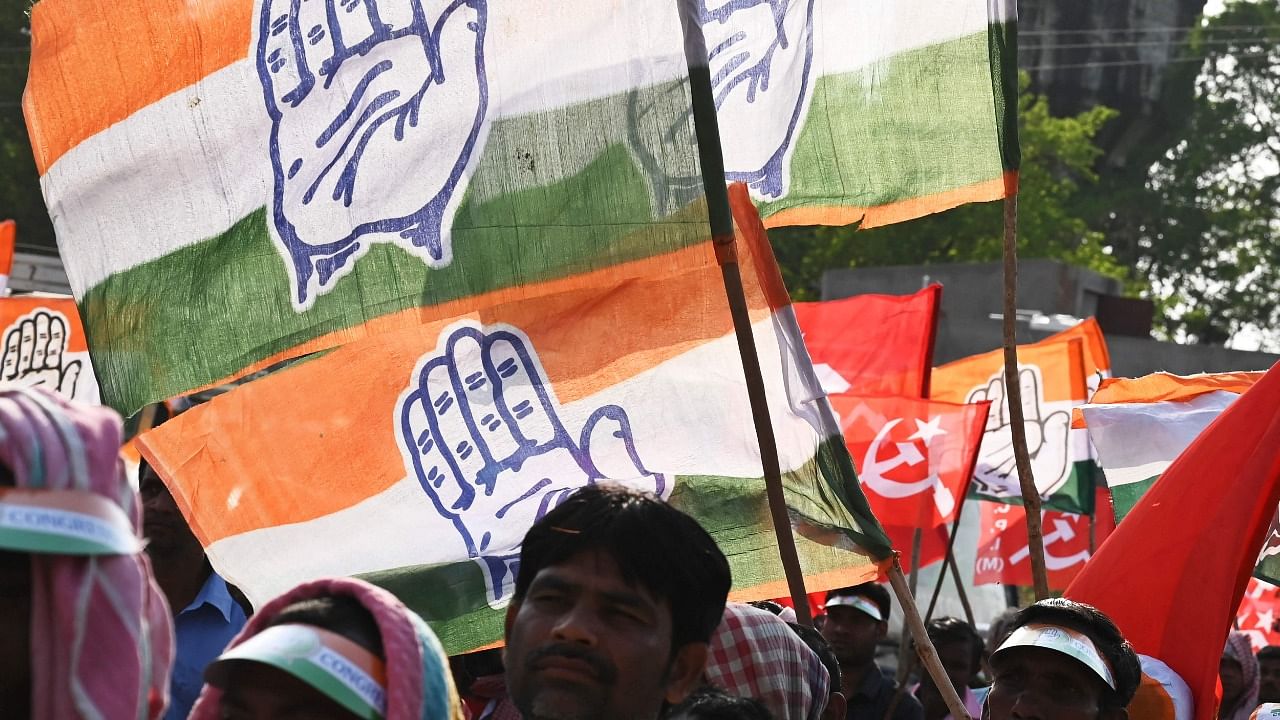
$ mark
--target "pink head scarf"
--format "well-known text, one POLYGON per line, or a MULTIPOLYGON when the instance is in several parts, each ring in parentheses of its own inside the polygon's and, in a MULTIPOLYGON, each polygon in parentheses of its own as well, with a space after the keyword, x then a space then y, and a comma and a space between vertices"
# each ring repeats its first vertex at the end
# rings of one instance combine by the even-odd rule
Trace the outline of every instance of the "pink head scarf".
POLYGON ((706 675, 709 682, 733 695, 761 700, 778 720, 819 720, 829 698, 830 676, 818 657, 781 618, 767 611, 739 603, 728 603, 721 623, 712 637, 706 675))
MULTIPOLYGON (((387 709, 385 720, 462 720, 462 710, 443 649, 427 625, 389 592, 360 580, 348 578, 331 578, 307 582, 270 601, 254 615, 227 648, 233 648, 267 628, 273 618, 289 606, 300 601, 327 596, 349 596, 358 601, 372 616, 380 632, 385 658, 387 681, 386 693, 387 709)), ((222 692, 206 683, 190 715, 190 720, 214 720, 218 718, 222 692)))
MULTIPOLYGON (((169 674, 173 656, 173 633, 169 609, 154 579, 144 552, 130 555, 86 556, 32 554, 31 664, 34 720, 65 720, 75 718, 136 719, 160 717, 167 703, 169 674)), ((120 457, 121 421, 111 409, 74 403, 40 389, 0 389, 0 462, 12 471, 17 488, 88 491, 106 498, 123 509, 137 532, 141 510, 136 491, 126 482, 120 457)))

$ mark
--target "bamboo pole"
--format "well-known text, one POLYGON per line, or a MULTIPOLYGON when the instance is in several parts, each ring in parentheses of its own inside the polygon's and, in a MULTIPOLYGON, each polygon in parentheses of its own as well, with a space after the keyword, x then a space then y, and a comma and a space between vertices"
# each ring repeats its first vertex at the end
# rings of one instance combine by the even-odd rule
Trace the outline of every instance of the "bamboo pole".
MULTIPOLYGON (((900 637, 896 678, 900 690, 905 689, 905 682, 910 672, 911 666, 908 656, 910 646, 908 633, 904 630, 900 637)), ((913 533, 911 555, 911 568, 909 580, 909 590, 913 597, 916 593, 922 544, 923 530, 917 527, 913 533)))
POLYGON ((934 647, 927 634, 924 623, 907 585, 907 581, 895 556, 889 575, 890 583, 904 612, 904 628, 909 630, 915 642, 918 656, 924 668, 928 672, 949 710, 953 720, 971 720, 963 703, 945 671, 934 647))
POLYGON ((1017 275, 1016 233, 1017 195, 1012 195, 1004 199, 1004 236, 1003 259, 1004 284, 1003 339, 1005 396, 1008 406, 1014 453, 1025 511, 1029 553, 1036 599, 1040 600, 1049 597, 1046 565, 1045 567, 1040 495, 1035 484, 1027 444, 1024 414, 1016 348, 1016 297, 1017 275))
POLYGON ((764 383, 736 254, 736 240, 726 186, 724 164, 705 41, 689 0, 677 0, 676 4, 681 16, 696 135, 711 232, 725 288, 744 371, 751 412, 758 440, 769 507, 780 556, 797 619, 800 624, 812 626, 813 622, 784 494, 776 440, 768 408, 764 383))

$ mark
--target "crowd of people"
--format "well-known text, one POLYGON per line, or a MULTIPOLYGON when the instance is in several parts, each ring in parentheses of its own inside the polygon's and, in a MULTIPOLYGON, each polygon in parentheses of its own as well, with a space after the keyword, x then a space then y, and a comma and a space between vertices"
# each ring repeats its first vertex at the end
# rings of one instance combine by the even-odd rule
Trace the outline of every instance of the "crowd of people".
MULTIPOLYGON (((110 410, 77 405, 40 390, 0 390, 0 591, 5 611, 0 613, 0 717, 42 720, 172 718, 247 720, 260 718, 545 719, 952 720, 951 710, 928 673, 901 683, 876 662, 893 610, 889 592, 876 582, 831 590, 815 628, 795 624, 791 611, 774 603, 730 603, 731 566, 710 535, 691 518, 654 497, 607 484, 584 487, 537 521, 524 537, 513 599, 506 611, 503 648, 449 658, 427 624, 390 593, 357 579, 333 578, 308 582, 255 609, 214 571, 161 479, 143 463, 135 492, 120 460, 121 422, 110 410)), ((993 625, 987 639, 963 619, 936 618, 926 628, 948 677, 970 717, 988 720, 1125 720, 1143 676, 1138 656, 1112 621, 1089 605, 1052 598, 1009 613, 993 625)), ((1254 654, 1245 636, 1233 632, 1221 657, 1221 720, 1280 717, 1280 667, 1280 646, 1254 654)))

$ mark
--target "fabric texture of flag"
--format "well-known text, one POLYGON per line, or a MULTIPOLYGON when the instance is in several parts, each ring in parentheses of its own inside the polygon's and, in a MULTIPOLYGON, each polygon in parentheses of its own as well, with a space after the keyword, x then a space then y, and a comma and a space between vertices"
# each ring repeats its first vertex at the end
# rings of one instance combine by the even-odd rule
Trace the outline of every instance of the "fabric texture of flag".
POLYGON ((848 395, 828 395, 855 464, 863 491, 877 519, 884 525, 931 528, 950 524, 966 495, 986 423, 990 402, 962 405, 902 397, 863 397, 848 395))
POLYGON ((99 391, 77 307, 71 296, 32 294, 0 299, 0 375, 0 381, 22 387, 45 387, 67 398, 91 404, 99 403, 99 391))
MULTIPOLYGON (((979 542, 975 563, 974 585, 996 584, 1030 586, 1034 584, 1030 565, 1025 510, 1021 506, 980 501, 981 515, 979 542)), ((1045 511, 1042 516, 1045 558, 1049 588, 1057 590, 1065 589, 1083 568, 1091 553, 1091 516, 1050 511, 1045 511)))
MULTIPOLYGON (((1064 339, 1054 338, 1018 348, 1019 371, 1026 435, 1036 485, 1047 509, 1087 514, 1092 511, 1094 466, 1091 460, 1087 432, 1070 428, 1072 408, 1084 403, 1088 395, 1084 337, 1069 337, 1064 339)), ((1011 425, 1004 388, 1003 354, 999 350, 951 362, 933 370, 932 399, 960 404, 988 400, 992 406, 969 494, 974 498, 1021 504, 1021 490, 1014 460, 1011 425)))
POLYGON ((1274 367, 1216 418, 1169 466, 1064 593, 1069 598, 1094 605, 1110 616, 1138 652, 1164 662, 1188 684, 1194 697, 1196 720, 1211 720, 1215 713, 1215 690, 1222 647, 1280 500, 1280 366, 1274 367), (1205 478, 1232 478, 1230 483, 1207 483, 1205 478))
MULTIPOLYGON (((741 363, 710 239, 660 261, 624 264, 578 278, 557 294, 514 302, 352 343, 225 393, 138 438, 141 450, 167 481, 218 571, 256 602, 305 579, 326 575, 358 575, 389 588, 432 623, 450 652, 470 650, 501 639, 501 606, 509 599, 518 546, 529 524, 575 488, 606 479, 657 493, 698 520, 717 540, 732 564, 736 599, 759 599, 787 593, 769 514, 741 363)), ((738 249, 784 473, 784 488, 809 589, 818 590, 874 579, 891 554, 888 541, 867 506, 829 406, 812 372, 763 228, 742 184, 731 188, 740 237, 738 249)))
MULTIPOLYGON (((86 0, 40 0, 32 9, 32 63, 23 103, 42 187, 74 294, 81 305, 107 403, 124 412, 297 356, 550 291, 549 283, 687 248, 703 238, 682 212, 700 191, 679 14, 675 4, 475 0, 430 4, 420 13, 409 0, 370 0, 335 11, 279 0, 171 0, 106 6, 86 0)), ((729 180, 747 182, 772 225, 821 222, 881 225, 1011 193, 1016 183, 1016 13, 1011 2, 768 0, 697 8, 707 42, 729 180)))
POLYGON ((910 398, 927 398, 942 285, 934 284, 914 294, 903 296, 867 294, 823 302, 795 303, 794 308, 807 347, 824 390, 829 394, 845 393, 860 396, 898 396, 910 398))

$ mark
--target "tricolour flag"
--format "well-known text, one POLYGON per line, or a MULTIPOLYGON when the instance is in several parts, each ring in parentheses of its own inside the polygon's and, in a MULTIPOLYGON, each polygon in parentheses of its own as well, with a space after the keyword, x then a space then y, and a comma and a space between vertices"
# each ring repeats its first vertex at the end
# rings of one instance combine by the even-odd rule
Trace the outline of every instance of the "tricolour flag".
POLYGON ((961 405, 904 397, 863 397, 851 395, 830 395, 830 400, 858 473, 861 486, 877 519, 886 526, 933 528, 951 523, 966 495, 988 416, 989 402, 961 405))
POLYGON ((1111 617, 1138 652, 1163 662, 1187 683, 1195 699, 1195 719, 1210 720, 1216 715, 1215 691, 1222 648, 1280 500, 1280 364, 1267 373, 1217 417, 1165 471, 1066 590, 1066 597, 1096 606, 1111 617), (1205 482, 1213 478, 1230 478, 1232 482, 1205 482))
MULTIPOLYGON (((1019 375, 1027 442, 1035 483, 1047 508, 1089 514, 1093 503, 1093 470, 1086 432, 1070 428, 1072 408, 1085 402, 1088 393, 1085 359, 1085 340, 1079 336, 1018 347, 1019 375)), ((999 350, 951 362, 933 370, 932 399, 957 403, 991 401, 992 405, 970 490, 972 497, 1000 502, 1021 503, 1021 490, 1014 457, 1010 417, 1005 393, 1003 355, 999 350)))
POLYGON ((861 396, 927 397, 942 285, 934 284, 913 294, 904 296, 869 294, 822 302, 796 303, 794 308, 806 345, 824 389, 830 394, 844 393, 861 396))
MULTIPOLYGON (((169 483, 215 567, 256 602, 300 581, 322 575, 360 575, 390 588, 432 622, 450 652, 470 650, 501 639, 503 615, 494 609, 509 600, 519 543, 530 524, 579 486, 608 479, 657 493, 697 519, 714 536, 731 561, 737 598, 768 598, 787 593, 770 519, 743 372, 712 243, 708 240, 675 254, 605 268, 563 284, 558 293, 520 300, 364 339, 232 390, 140 437, 141 450, 169 483)), ((762 226, 742 185, 731 188, 741 238, 738 247, 800 557, 809 588, 820 590, 874 578, 891 554, 888 543, 866 504, 833 417, 808 361, 762 226)))
POLYGON ((99 390, 76 305, 71 297, 62 295, 32 294, 0 298, 0 382, 26 387, 42 387, 57 392, 70 399, 93 404, 99 403, 99 390))
POLYGON ((1116 378, 1105 380, 1091 402, 1079 408, 1091 440, 1098 451, 1107 486, 1111 492, 1116 520, 1120 522, 1182 451, 1236 399, 1264 374, 1244 372, 1185 376, 1158 373, 1134 379, 1116 378))
MULTIPOLYGON (((1116 522, 1122 521, 1169 466, 1217 417, 1262 376, 1260 371, 1184 376, 1158 373, 1135 379, 1110 379, 1105 381, 1090 403, 1080 408, 1081 417, 1099 454, 1106 481, 1111 493, 1116 522)), ((1273 582, 1280 581, 1280 514, 1279 510, 1259 556, 1255 575, 1273 582)))
MULTIPOLYGON (((267 0, 147 1, 40 0, 32 10, 33 59, 23 104, 43 190, 74 294, 81 305, 107 402, 125 412, 295 356, 552 291, 547 285, 620 264, 652 260, 701 242, 701 229, 679 214, 701 190, 690 119, 684 50, 677 3, 526 0, 521 2, 373 0, 341 4, 267 0)), ((696 4, 707 43, 729 179, 747 182, 773 224, 861 222, 867 228, 1012 193, 1017 166, 1014 4, 1003 0, 833 2, 826 0, 696 4)))
MULTIPOLYGON (((974 584, 1033 585, 1024 508, 1016 505, 980 502, 981 518, 979 541, 975 563, 974 584)), ((1084 566, 1091 553, 1091 516, 1044 510, 1042 517, 1045 562, 1049 588, 1060 590, 1067 587, 1084 566)))

